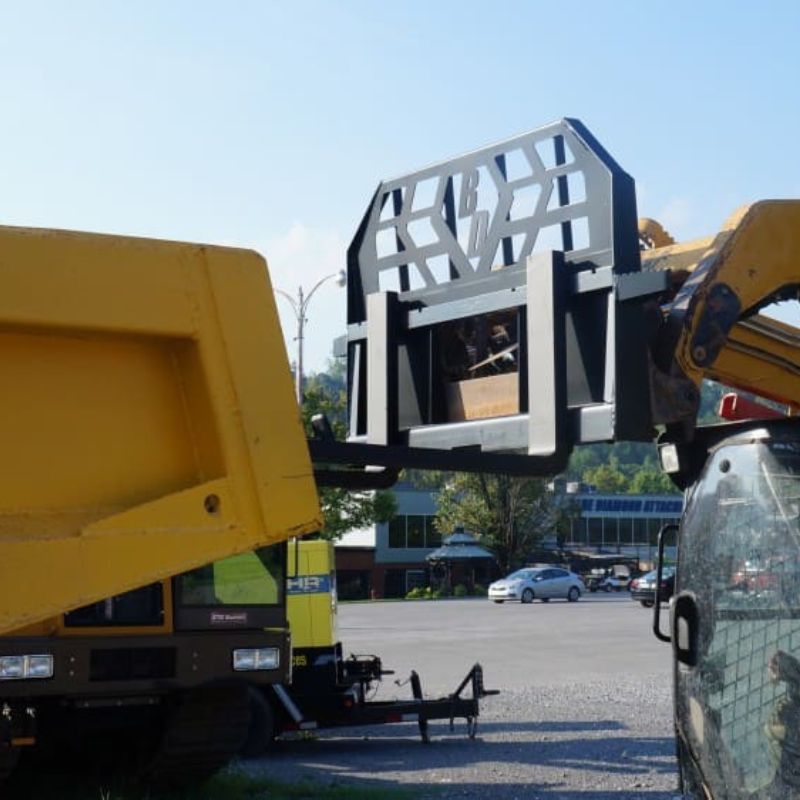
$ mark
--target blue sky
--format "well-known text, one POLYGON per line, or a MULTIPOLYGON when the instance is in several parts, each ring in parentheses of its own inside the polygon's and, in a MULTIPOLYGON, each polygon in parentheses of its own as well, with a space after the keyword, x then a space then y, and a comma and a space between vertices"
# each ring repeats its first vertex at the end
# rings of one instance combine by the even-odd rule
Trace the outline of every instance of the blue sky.
MULTIPOLYGON (((637 182, 640 214, 657 217, 680 240, 712 232, 737 205, 763 197, 800 197, 797 133, 800 128, 800 4, 789 2, 597 3, 511 2, 351 2, 141 2, 7 3, 0 7, 0 221, 6 224, 82 229, 254 247, 267 256, 275 285, 292 292, 343 266, 345 249, 378 181, 566 116, 580 117, 637 182)), ((306 356, 310 369, 323 367, 332 338, 344 328, 344 293, 331 282, 318 292, 311 309, 306 356)))

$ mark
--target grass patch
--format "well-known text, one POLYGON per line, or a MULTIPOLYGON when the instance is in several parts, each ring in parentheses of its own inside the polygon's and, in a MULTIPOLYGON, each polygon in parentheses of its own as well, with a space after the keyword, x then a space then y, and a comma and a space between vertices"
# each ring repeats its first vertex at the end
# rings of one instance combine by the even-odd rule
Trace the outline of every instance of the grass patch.
POLYGON ((412 800, 414 792, 377 786, 373 788, 338 784, 325 784, 305 782, 289 783, 233 772, 223 772, 204 784, 190 789, 162 791, 148 789, 123 778, 89 779, 74 775, 54 775, 32 774, 27 772, 14 778, 3 795, 4 800, 112 800, 412 800))

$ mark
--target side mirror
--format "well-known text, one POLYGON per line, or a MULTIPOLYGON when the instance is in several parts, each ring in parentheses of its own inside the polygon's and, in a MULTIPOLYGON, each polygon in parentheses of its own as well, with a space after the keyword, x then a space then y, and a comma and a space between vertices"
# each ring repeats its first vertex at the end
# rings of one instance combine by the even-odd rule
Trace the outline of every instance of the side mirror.
POLYGON ((668 541, 671 542, 671 547, 675 545, 679 526, 673 523, 663 526, 659 532, 658 539, 658 560, 654 603, 653 632, 657 639, 664 642, 671 642, 672 638, 670 634, 666 634, 662 633, 660 625, 660 616, 661 600, 660 596, 663 577, 664 552, 668 541))

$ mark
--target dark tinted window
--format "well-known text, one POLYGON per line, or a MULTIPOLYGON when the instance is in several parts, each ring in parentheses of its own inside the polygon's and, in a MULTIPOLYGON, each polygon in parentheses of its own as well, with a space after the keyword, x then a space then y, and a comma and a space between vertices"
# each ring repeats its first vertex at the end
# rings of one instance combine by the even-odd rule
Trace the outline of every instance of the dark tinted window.
POLYGON ((439 547, 442 543, 442 535, 435 526, 435 517, 425 517, 426 525, 426 547, 439 547))
POLYGON ((425 517, 417 515, 410 515, 406 517, 407 531, 407 547, 412 548, 421 548, 425 547, 425 517))
POLYGON ((389 548, 406 548, 406 516, 399 516, 392 519, 389 523, 388 532, 389 548))
POLYGON ((80 608, 65 614, 64 621, 66 627, 121 626, 151 626, 163 624, 163 593, 161 583, 156 583, 80 608))

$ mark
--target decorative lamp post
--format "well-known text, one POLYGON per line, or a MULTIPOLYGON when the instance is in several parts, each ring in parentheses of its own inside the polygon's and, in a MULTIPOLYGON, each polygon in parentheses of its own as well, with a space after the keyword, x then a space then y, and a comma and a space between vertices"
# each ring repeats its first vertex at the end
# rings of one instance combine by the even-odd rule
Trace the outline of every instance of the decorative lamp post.
POLYGON ((298 406, 302 405, 303 391, 303 354, 305 325, 307 321, 306 315, 309 304, 317 289, 329 280, 334 279, 339 287, 344 287, 346 283, 346 274, 344 270, 324 276, 306 293, 302 286, 298 286, 296 297, 280 289, 273 290, 278 294, 285 298, 290 304, 296 319, 296 334, 294 338, 297 343, 297 357, 295 369, 295 389, 298 406))

